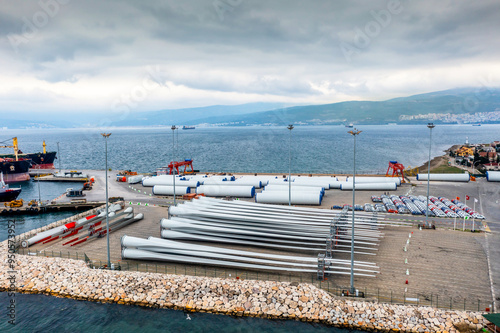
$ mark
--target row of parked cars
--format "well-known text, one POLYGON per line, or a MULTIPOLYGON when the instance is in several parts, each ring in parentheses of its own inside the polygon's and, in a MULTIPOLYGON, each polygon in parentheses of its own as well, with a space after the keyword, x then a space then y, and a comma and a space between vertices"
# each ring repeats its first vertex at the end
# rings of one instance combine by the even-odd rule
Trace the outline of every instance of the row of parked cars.
MULTIPOLYGON (((353 207, 355 211, 377 212, 384 212, 401 214, 426 215, 427 197, 421 195, 417 196, 412 195, 406 196, 385 195, 371 197, 373 204, 367 203, 363 206, 357 204, 353 207)), ((439 197, 429 196, 428 215, 435 217, 440 217, 485 219, 485 217, 463 203, 455 199, 451 200, 444 197, 439 197)), ((353 209, 352 205, 343 205, 345 206, 334 205, 331 209, 342 209, 345 207, 349 210, 353 209)))

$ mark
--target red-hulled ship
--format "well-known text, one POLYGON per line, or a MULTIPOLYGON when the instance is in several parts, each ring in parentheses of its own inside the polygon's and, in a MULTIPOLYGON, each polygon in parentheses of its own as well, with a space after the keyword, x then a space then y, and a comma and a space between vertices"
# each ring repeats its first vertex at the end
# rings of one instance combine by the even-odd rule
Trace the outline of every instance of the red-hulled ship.
POLYGON ((28 159, 23 157, 19 157, 17 145, 17 138, 13 138, 13 145, 11 146, 2 145, 0 148, 14 148, 14 157, 11 157, 11 155, 4 155, 0 156, 0 172, 3 173, 3 177, 6 183, 10 183, 26 181, 30 181, 29 169, 32 163, 31 159, 28 159))
POLYGON ((16 160, 12 158, 0 158, 0 170, 3 174, 4 179, 5 183, 12 183, 26 181, 30 181, 29 169, 31 165, 31 160, 27 159, 20 159, 16 160))
POLYGON ((21 156, 28 158, 26 159, 31 159, 32 163, 31 168, 34 169, 54 169, 54 161, 57 157, 56 156, 56 152, 45 152, 45 147, 43 153, 39 152, 40 153, 25 154, 21 154, 21 156))
POLYGON ((0 155, 0 158, 16 158, 16 150, 17 152, 17 157, 25 159, 30 159, 32 162, 31 169, 54 169, 54 161, 57 157, 55 151, 51 152, 46 152, 46 144, 43 140, 43 152, 25 154, 25 153, 18 149, 17 138, 13 138, 13 146, 4 146, 2 147, 9 148, 7 147, 14 148, 15 154, 0 155))

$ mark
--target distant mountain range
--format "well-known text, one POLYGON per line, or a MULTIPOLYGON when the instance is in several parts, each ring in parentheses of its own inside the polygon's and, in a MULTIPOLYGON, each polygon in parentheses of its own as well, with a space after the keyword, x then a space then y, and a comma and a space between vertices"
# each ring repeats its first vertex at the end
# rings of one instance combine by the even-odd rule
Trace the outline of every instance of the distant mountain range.
POLYGON ((231 125, 235 126, 248 125, 261 125, 266 124, 273 125, 296 124, 312 125, 319 124, 336 124, 349 123, 362 124, 413 123, 427 122, 427 119, 403 120, 401 116, 410 116, 432 114, 457 114, 500 111, 500 89, 491 89, 483 91, 479 89, 469 88, 465 89, 456 89, 392 99, 385 101, 352 101, 321 105, 297 106, 241 115, 203 118, 188 124, 201 123, 231 125))
MULTIPOLYGON (((174 124, 178 125, 235 126, 300 124, 305 125, 338 124, 349 123, 362 124, 407 123, 411 124, 427 122, 427 117, 421 115, 440 114, 433 121, 439 123, 443 115, 472 114, 479 112, 500 112, 500 88, 460 88, 392 99, 384 101, 351 101, 320 105, 290 106, 279 103, 251 103, 231 106, 221 105, 193 108, 130 113, 122 118, 118 117, 109 119, 105 122, 105 126, 168 126, 174 124)), ((59 114, 56 118, 46 114, 43 118, 17 114, 15 118, 1 119, 0 127, 16 128, 33 127, 65 127, 102 126, 102 123, 95 123, 104 116, 93 114, 83 115, 77 120, 73 117, 59 114), (30 119, 29 124, 17 119, 30 119)))
POLYGON ((231 106, 225 105, 219 105, 203 107, 180 109, 166 110, 129 114, 126 119, 112 122, 112 126, 139 126, 178 125, 184 125, 199 124, 201 119, 209 117, 219 118, 223 119, 229 116, 233 117, 237 117, 242 115, 251 114, 272 110, 284 107, 283 103, 248 103, 244 104, 231 106))

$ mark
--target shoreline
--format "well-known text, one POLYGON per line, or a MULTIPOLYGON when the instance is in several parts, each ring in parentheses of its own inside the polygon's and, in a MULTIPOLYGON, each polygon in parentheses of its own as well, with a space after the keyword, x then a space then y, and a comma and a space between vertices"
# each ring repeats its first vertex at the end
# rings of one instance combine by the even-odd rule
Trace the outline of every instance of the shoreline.
MULTIPOLYGON (((430 163, 431 165, 431 172, 436 168, 443 165, 447 165, 448 160, 447 156, 448 156, 450 151, 456 149, 462 145, 453 145, 447 149, 443 151, 445 153, 443 154, 435 157, 431 159, 430 163)), ((419 173, 422 173, 427 172, 429 161, 427 160, 421 165, 417 167, 419 171, 419 173)))
MULTIPOLYGON (((358 301, 334 297, 324 291, 306 283, 297 283, 184 276, 170 274, 97 270, 88 268, 84 262, 71 259, 34 257, 23 258, 17 257, 20 266, 17 271, 23 277, 15 291, 27 294, 41 294, 63 298, 79 300, 128 305, 237 316, 246 316, 269 319, 289 319, 320 323, 334 327, 382 332, 397 331, 442 331, 457 332, 455 327, 460 324, 479 329, 486 324, 480 313, 464 311, 451 311, 423 306, 394 305, 367 301, 358 301), (74 279, 79 283, 68 283, 74 279)), ((0 291, 13 291, 6 284, 6 277, 0 274, 0 291)))
MULTIPOLYGON (((333 296, 325 291, 307 283, 213 278, 170 274, 121 271, 109 271, 89 268, 84 261, 71 259, 42 257, 14 254, 14 261, 9 250, 12 244, 7 240, 0 243, 0 291, 40 294, 79 300, 132 305, 237 316, 247 316, 271 319, 288 319, 320 323, 335 327, 379 332, 400 331, 440 331, 457 332, 456 325, 464 325, 477 329, 482 328, 486 322, 478 312, 437 309, 425 306, 387 304, 366 300, 354 300, 333 296), (14 286, 11 279, 14 270, 15 274, 14 286)), ((32 231, 15 237, 19 239, 32 231)))

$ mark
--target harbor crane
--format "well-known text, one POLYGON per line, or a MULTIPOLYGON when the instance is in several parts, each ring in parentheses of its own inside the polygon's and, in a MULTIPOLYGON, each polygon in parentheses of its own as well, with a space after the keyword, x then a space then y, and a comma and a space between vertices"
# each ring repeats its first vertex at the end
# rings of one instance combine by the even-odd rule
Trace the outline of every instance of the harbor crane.
POLYGON ((12 138, 13 142, 13 146, 7 145, 0 145, 0 148, 14 148, 15 160, 17 161, 19 160, 18 155, 19 155, 18 150, 19 152, 18 145, 18 141, 17 137, 12 138))
POLYGON ((192 173, 194 172, 193 167, 192 165, 193 161, 192 159, 187 159, 184 161, 178 161, 170 162, 168 166, 169 171, 168 174, 172 174, 173 170, 174 167, 178 176, 179 174, 179 167, 184 166, 184 174, 187 173, 192 173), (187 169, 189 166, 191 170, 189 171, 187 171, 187 169))
POLYGON ((404 165, 395 161, 389 161, 389 165, 386 173, 386 177, 401 177, 401 182, 404 183, 405 183, 405 178, 403 173, 404 169, 404 165), (389 173, 392 169, 392 175, 389 175, 389 173))

